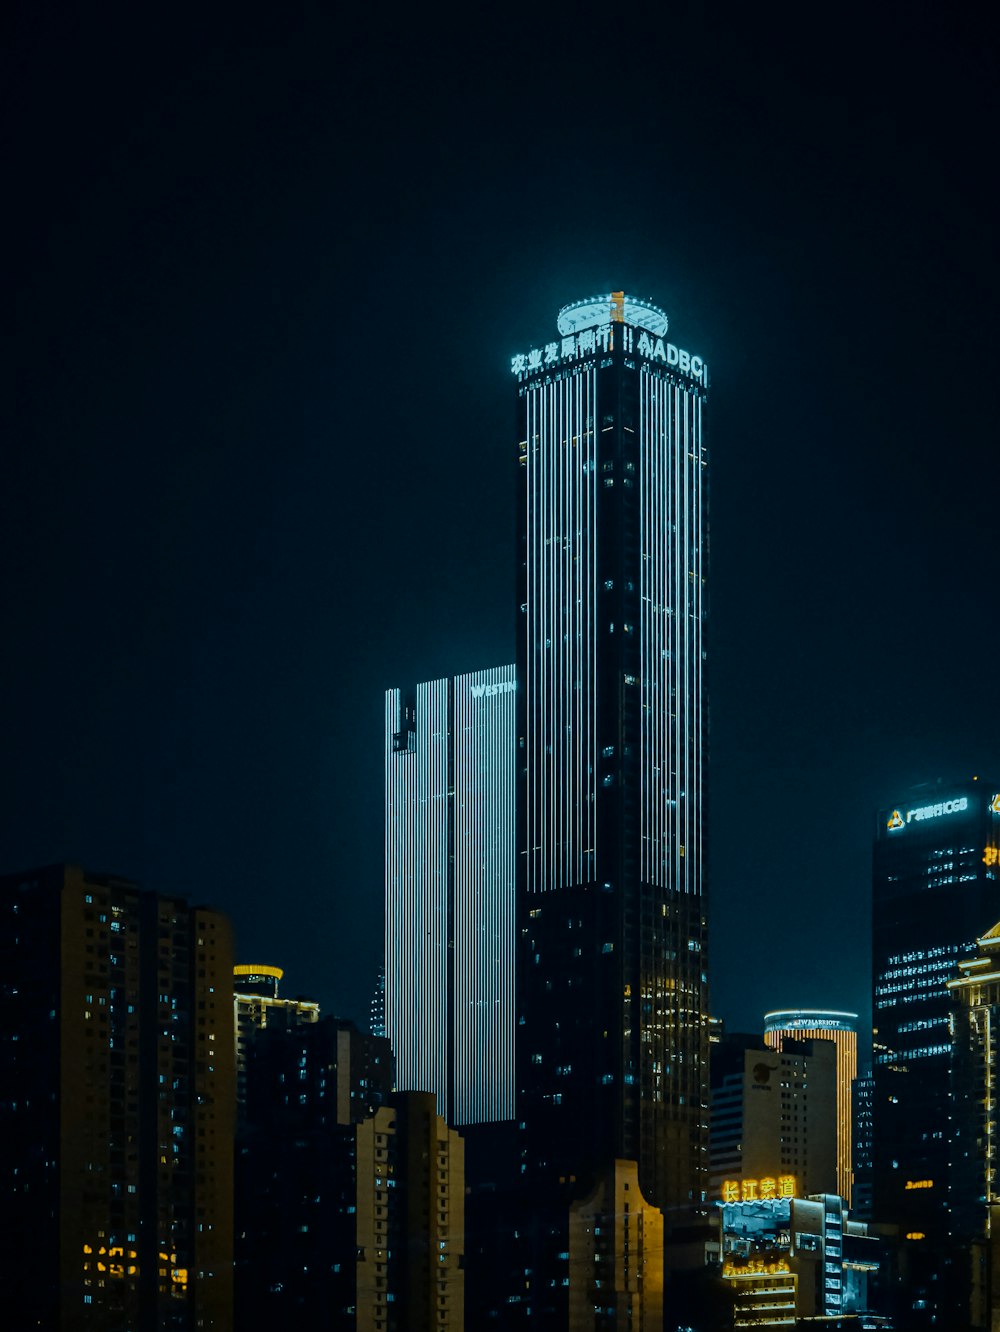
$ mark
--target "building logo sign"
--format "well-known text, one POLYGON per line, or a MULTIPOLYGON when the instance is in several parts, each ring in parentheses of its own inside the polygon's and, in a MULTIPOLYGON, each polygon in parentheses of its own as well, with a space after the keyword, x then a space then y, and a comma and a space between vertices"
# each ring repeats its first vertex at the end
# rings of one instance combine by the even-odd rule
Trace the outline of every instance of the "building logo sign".
POLYGON ((470 685, 470 691, 473 698, 477 699, 515 692, 515 682, 511 681, 489 684, 470 685))
POLYGON ((1000 792, 994 795, 989 807, 991 813, 1000 814, 1000 792))
POLYGON ((637 353, 649 360, 678 368, 683 373, 700 382, 705 374, 706 366, 701 357, 691 355, 688 351, 681 349, 670 343, 665 344, 662 338, 651 338, 649 334, 643 331, 637 341, 636 348, 637 353))
MULTIPOLYGON (((607 353, 614 348, 614 331, 610 322, 566 336, 523 354, 511 357, 511 372, 519 378, 546 370, 559 368, 598 352, 607 353)), ((628 325, 618 325, 625 352, 638 355, 649 361, 675 368, 682 374, 707 387, 709 367, 702 358, 643 330, 636 339, 634 329, 628 325)))
POLYGON ((767 1177, 759 1179, 725 1180, 722 1186, 722 1200, 724 1204, 792 1198, 796 1196, 796 1177, 792 1175, 780 1175, 776 1177, 767 1177))
POLYGON ((962 797, 930 805, 908 809, 904 818, 898 809, 894 810, 887 824, 887 831, 894 831, 907 826, 912 822, 918 822, 966 811, 969 807, 969 797, 962 797))

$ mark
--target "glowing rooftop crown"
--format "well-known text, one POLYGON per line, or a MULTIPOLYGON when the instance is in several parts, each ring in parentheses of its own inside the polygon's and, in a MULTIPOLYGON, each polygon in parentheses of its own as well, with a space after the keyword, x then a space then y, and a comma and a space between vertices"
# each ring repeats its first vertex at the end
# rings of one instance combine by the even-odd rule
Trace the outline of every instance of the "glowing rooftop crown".
POLYGON ((668 318, 664 311, 651 303, 618 292, 585 298, 563 307, 559 312, 557 323, 559 333, 565 335, 610 322, 622 322, 642 328, 661 338, 668 330, 668 318))

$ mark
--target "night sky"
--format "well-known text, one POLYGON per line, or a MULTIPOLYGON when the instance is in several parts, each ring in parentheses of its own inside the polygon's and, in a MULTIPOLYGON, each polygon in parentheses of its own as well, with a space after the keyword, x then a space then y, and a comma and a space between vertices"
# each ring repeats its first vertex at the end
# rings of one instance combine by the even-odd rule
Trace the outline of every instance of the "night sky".
POLYGON ((672 339, 710 362, 712 1009, 734 1027, 758 1029, 765 1008, 798 1005, 868 1010, 870 858, 875 812, 921 782, 1000 774, 997 383, 997 60, 986 35, 931 5, 832 7, 630 5, 600 19, 583 8, 492 7, 401 22, 379 5, 349 16, 307 3, 162 8, 28 3, 9 9, 2 36, 4 284, 0 556, 0 873, 66 858, 223 908, 234 918, 239 959, 283 965, 286 993, 312 993, 327 1009, 365 1021, 381 946, 383 689, 514 659, 516 398, 509 356, 552 339, 560 305, 619 287, 667 309, 672 339))

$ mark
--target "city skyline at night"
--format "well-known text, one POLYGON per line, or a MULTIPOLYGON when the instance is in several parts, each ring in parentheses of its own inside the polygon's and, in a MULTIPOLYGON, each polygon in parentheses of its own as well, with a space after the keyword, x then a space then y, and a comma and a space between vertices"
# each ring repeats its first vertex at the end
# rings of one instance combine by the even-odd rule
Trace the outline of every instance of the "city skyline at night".
POLYGON ((865 42, 847 16, 830 17, 819 42, 782 15, 650 15, 642 46, 609 14, 595 26, 544 20, 528 52, 498 14, 485 44, 444 24, 416 30, 249 5, 235 28, 208 14, 191 30, 135 12, 118 22, 19 11, 4 38, 9 61, 1 108, 10 138, 9 300, 3 527, 5 754, 0 862, 7 869, 72 860, 218 905, 236 920, 240 956, 289 958, 325 1011, 365 1015, 382 944, 381 739, 385 688, 514 660, 517 612, 508 555, 517 520, 510 474, 510 364, 576 295, 624 286, 682 320, 663 338, 711 365, 713 405, 711 725, 713 1011, 739 1030, 778 1006, 869 1011, 870 961, 856 925, 869 914, 871 814, 916 784, 987 773, 1000 742, 990 710, 994 632, 981 595, 995 565, 992 376, 996 359, 994 205, 986 174, 997 96, 988 43, 930 10, 865 15, 865 42), (618 48, 632 59, 630 86, 660 88, 658 107, 563 118, 553 111, 566 68, 591 69, 618 48), (378 57, 329 73, 344 42, 378 57), (608 182, 593 206, 573 203, 596 173, 608 182), (815 968, 815 937, 830 941, 839 965, 815 968))
POLYGON ((394 1332, 545 1326, 675 1332, 854 1315, 887 1332, 970 1332, 1000 1318, 1000 1215, 995 1176, 1000 978, 1000 723, 995 698, 1000 255, 994 175, 1000 82, 989 25, 931 5, 419 11, 245 3, 237 11, 13 5, 0 34, 5 339, 0 397, 0 990, 6 1197, 15 1240, 3 1250, 13 1321, 113 1332, 147 1323, 243 1332, 280 1325, 394 1332))

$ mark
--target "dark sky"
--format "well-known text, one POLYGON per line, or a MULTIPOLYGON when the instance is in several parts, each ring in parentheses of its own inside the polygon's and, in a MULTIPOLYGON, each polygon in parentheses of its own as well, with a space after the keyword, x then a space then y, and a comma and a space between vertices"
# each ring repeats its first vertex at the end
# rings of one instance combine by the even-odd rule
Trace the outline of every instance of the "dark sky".
POLYGON ((2 53, 5 270, 0 545, 0 871, 67 858, 220 906, 234 918, 240 958, 284 965, 287 988, 364 1019, 380 950, 383 689, 514 658, 514 399, 509 356, 551 338, 560 304, 620 286, 667 308, 674 338, 711 362, 713 1008, 733 1026, 756 1027, 765 1008, 798 1004, 866 1009, 873 812, 919 782, 1000 772, 998 581, 996 58, 989 39, 934 6, 627 6, 599 20, 584 8, 493 7, 403 23, 379 5, 347 18, 325 3, 217 7, 73 6, 30 2, 7 10, 2 53))

